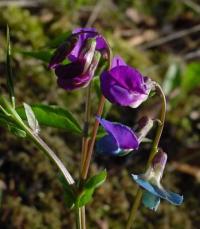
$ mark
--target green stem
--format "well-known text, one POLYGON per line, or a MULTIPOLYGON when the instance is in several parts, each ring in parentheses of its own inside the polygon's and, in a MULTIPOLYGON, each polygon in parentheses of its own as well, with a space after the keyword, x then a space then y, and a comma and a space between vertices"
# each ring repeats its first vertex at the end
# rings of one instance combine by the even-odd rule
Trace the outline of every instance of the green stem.
POLYGON ((38 148, 44 152, 57 166, 58 168, 62 173, 69 185, 71 185, 75 183, 75 182, 71 175, 68 171, 64 165, 61 161, 45 142, 37 135, 33 133, 29 127, 27 127, 18 114, 8 101, 3 97, 0 98, 1 101, 4 105, 6 109, 12 116, 13 121, 14 121, 18 124, 20 128, 24 130, 30 139, 36 144, 38 148))
MULTIPOLYGON (((92 83, 90 82, 89 86, 87 87, 86 94, 85 111, 84 125, 83 130, 82 147, 81 158, 80 175, 80 184, 82 183, 81 180, 83 179, 81 175, 82 174, 81 172, 83 168, 84 162, 87 156, 88 137, 89 128, 90 110, 90 103, 91 91, 91 87, 92 83)), ((85 212, 85 208, 84 206, 79 209, 79 211, 78 220, 80 221, 79 224, 81 229, 85 229, 86 227, 86 219, 85 212)))
MULTIPOLYGON (((153 142, 152 148, 150 153, 148 161, 146 167, 146 169, 148 169, 150 165, 152 160, 156 154, 158 149, 158 145, 161 137, 164 125, 166 112, 166 99, 163 91, 160 85, 156 83, 155 86, 161 96, 162 100, 162 106, 160 115, 160 119, 161 123, 159 124, 158 125, 155 138, 153 142)), ((126 229, 130 229, 131 228, 136 217, 137 211, 140 205, 141 200, 142 196, 142 189, 138 188, 137 191, 137 193, 133 204, 131 210, 126 227, 126 229)))
MULTIPOLYGON (((91 161, 93 150, 99 125, 99 122, 96 118, 94 125, 92 135, 88 145, 87 154, 84 162, 83 165, 81 173, 81 177, 86 180, 88 173, 91 161)), ((106 100, 104 96, 102 94, 101 96, 97 112, 96 114, 97 116, 101 116, 103 112, 104 105, 106 100)), ((112 53, 110 48, 109 47, 108 60, 108 71, 111 67, 112 61, 112 53)))

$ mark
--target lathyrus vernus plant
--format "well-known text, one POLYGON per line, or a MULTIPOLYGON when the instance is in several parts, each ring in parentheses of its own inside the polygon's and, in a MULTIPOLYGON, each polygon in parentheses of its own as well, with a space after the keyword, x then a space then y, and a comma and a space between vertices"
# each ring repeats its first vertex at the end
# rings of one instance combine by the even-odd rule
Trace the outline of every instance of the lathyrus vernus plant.
MULTIPOLYGON (((137 212, 141 199, 145 206, 152 210, 156 210, 160 204, 160 199, 164 199, 173 204, 178 205, 182 203, 183 197, 179 195, 165 190, 160 183, 168 155, 158 148, 165 120, 166 106, 165 96, 159 84, 155 82, 148 77, 144 77, 139 71, 128 65, 124 61, 121 57, 117 56, 112 57, 111 49, 106 39, 93 28, 78 28, 73 31, 57 48, 52 55, 48 66, 55 72, 58 86, 67 91, 80 90, 85 87, 87 92, 85 107, 85 118, 83 128, 68 110, 59 107, 43 105, 29 105, 25 103, 21 106, 16 106, 11 65, 11 53, 9 33, 9 29, 7 29, 7 86, 9 93, 9 98, 1 93, 0 100, 0 123, 8 128, 11 132, 20 137, 27 137, 56 164, 62 175, 62 182, 67 199, 67 206, 76 211, 76 222, 77 228, 86 229, 86 223, 85 206, 91 201, 94 191, 105 181, 107 174, 105 170, 92 177, 88 178, 88 174, 91 162, 93 152, 109 155, 120 156, 124 156, 139 148, 140 144, 155 123, 157 126, 157 131, 153 141, 149 159, 146 168, 146 172, 141 175, 132 175, 133 180, 139 185, 137 193, 127 224, 126 229, 131 228, 137 212), (68 170, 57 156, 43 140, 40 136, 40 125, 59 127, 64 125, 66 129, 80 135, 82 139, 82 144, 80 169, 80 176, 76 182, 68 170), (139 122, 136 131, 122 124, 105 120, 102 116, 103 109, 106 99, 119 106, 128 106, 134 109, 147 100, 151 91, 160 96, 162 103, 161 115, 155 121, 147 117, 142 118, 139 122), (100 81, 101 96, 96 114, 92 117, 90 109, 91 92, 92 82, 97 71, 100 72, 100 76, 95 78, 100 81), (105 135, 97 141, 96 146, 94 150, 99 124, 100 123, 105 131, 105 135), (90 121, 92 118, 95 120, 91 134, 90 132, 90 121)), ((34 52, 30 55, 34 56, 34 52)))

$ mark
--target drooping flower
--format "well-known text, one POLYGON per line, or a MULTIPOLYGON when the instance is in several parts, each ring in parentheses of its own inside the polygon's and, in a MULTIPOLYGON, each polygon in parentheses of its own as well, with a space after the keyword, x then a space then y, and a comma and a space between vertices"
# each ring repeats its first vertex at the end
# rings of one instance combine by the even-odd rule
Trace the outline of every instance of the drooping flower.
POLYGON ((100 54, 96 51, 90 60, 91 57, 87 58, 85 56, 85 59, 70 63, 71 64, 64 65, 60 65, 56 67, 55 72, 58 78, 57 77, 57 82, 60 87, 66 90, 72 90, 87 86, 90 82, 98 65, 100 58, 100 54))
POLYGON ((58 85, 66 90, 72 90, 87 86, 92 78, 94 74, 95 69, 96 69, 101 55, 105 57, 108 51, 108 46, 105 40, 95 29, 91 28, 86 28, 84 29, 80 28, 73 31, 71 36, 66 39, 66 41, 59 46, 53 55, 50 61, 49 66, 50 68, 55 70, 55 74, 57 75, 58 79, 58 85), (72 63, 67 64, 63 64, 63 61, 66 59, 72 63))
POLYGON ((90 38, 95 39, 96 43, 96 45, 95 50, 99 52, 103 55, 106 55, 108 51, 108 45, 104 37, 100 34, 99 34, 95 28, 78 28, 72 31, 73 36, 78 36, 78 40, 75 46, 71 52, 68 57, 71 61, 77 61, 75 60, 79 59, 79 55, 81 51, 84 46, 85 41, 86 41, 90 38))
POLYGON ((125 63, 121 57, 117 56, 113 58, 111 70, 105 71, 101 74, 101 88, 104 96, 112 103, 123 106, 129 106, 135 108, 137 107, 148 98, 150 92, 154 85, 152 81, 147 77, 143 77, 141 73, 135 69, 129 66, 125 63))
POLYGON ((170 191, 165 190, 161 184, 160 181, 162 177, 164 169, 166 164, 167 158, 167 154, 160 150, 155 156, 152 162, 152 164, 146 172, 145 174, 140 175, 136 175, 132 174, 133 179, 140 187, 144 189, 143 195, 142 197, 142 201, 144 205, 152 210, 156 211, 160 203, 160 199, 164 199, 174 205, 180 205, 183 201, 183 196, 180 195, 170 191))
POLYGON ((150 129, 149 120, 148 121, 148 128, 145 124, 141 130, 140 128, 139 134, 136 133, 129 127, 120 123, 108 121, 99 117, 96 117, 107 133, 108 134, 103 137, 97 142, 96 151, 103 154, 112 155, 123 156, 134 150, 138 149, 140 143, 146 135, 147 133, 150 129))

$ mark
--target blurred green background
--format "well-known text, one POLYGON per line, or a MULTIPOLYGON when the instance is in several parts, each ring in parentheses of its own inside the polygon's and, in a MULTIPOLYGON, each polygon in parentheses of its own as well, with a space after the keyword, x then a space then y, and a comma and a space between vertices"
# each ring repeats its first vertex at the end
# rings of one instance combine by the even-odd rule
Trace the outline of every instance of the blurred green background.
MULTIPOLYGON (((5 90, 6 25, 10 25, 13 54, 13 70, 15 77, 15 88, 18 105, 25 101, 30 104, 34 103, 55 104, 67 108, 74 113, 78 120, 82 123, 84 114, 84 89, 74 92, 66 92, 56 86, 56 77, 47 67, 47 63, 32 57, 26 51, 46 51, 50 41, 63 34, 77 27, 91 26, 97 28, 108 40, 115 54, 119 54, 131 65, 139 69, 144 74, 161 83, 166 94, 168 103, 168 110, 166 123, 160 145, 170 155, 162 182, 166 188, 184 195, 184 204, 179 207, 173 206, 163 200, 156 213, 141 206, 134 228, 179 229, 191 229, 200 228, 200 101, 200 5, 198 0, 121 0, 81 0, 75 1, 71 0, 9 0, 5 1, 0 0, 0 82, 1 88, 5 90)), ((7 132, 4 128, 0 128, 0 188, 3 192, 1 200, 0 229, 49 229, 74 228, 74 214, 67 209, 63 195, 63 191, 58 179, 58 171, 52 163, 27 140, 19 139, 7 132)), ((87 218, 88 228, 101 229, 123 229, 136 191, 136 186, 130 178, 130 173, 142 173, 147 159, 151 144, 143 143, 139 151, 124 158, 108 158, 95 154, 90 174, 94 174, 106 167, 109 175, 103 186, 96 191, 93 202, 87 207, 87 218)), ((74 176, 78 178, 81 142, 80 138, 65 131, 42 127, 41 135, 57 153, 74 176)), ((133 127, 137 120, 144 115, 156 118, 160 108, 160 101, 155 95, 136 110, 128 108, 109 107, 108 119, 119 121, 133 127)), ((92 96, 92 110, 95 115, 98 99, 94 90, 92 96)), ((154 136, 154 128, 149 135, 150 138, 154 136)))

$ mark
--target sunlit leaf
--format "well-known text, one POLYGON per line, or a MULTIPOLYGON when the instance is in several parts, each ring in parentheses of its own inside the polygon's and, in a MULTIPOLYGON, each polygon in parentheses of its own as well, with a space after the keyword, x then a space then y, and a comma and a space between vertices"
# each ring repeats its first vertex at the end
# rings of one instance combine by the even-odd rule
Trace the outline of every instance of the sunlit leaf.
POLYGON ((76 201, 75 206, 78 207, 78 208, 83 206, 92 201, 93 194, 96 188, 98 188, 106 179, 107 174, 106 169, 98 174, 90 178, 89 179, 84 185, 83 188, 83 190, 77 198, 76 201))
POLYGON ((166 95, 167 95, 175 88, 180 85, 180 68, 178 64, 176 63, 174 63, 170 65, 166 73, 163 83, 162 87, 165 94, 166 95))
POLYGON ((181 85, 181 87, 184 93, 186 93, 190 91, 195 88, 200 87, 200 62, 193 62, 189 64, 188 64, 183 74, 181 85))
MULTIPOLYGON (((31 107, 35 115, 35 116, 39 123, 41 125, 63 129, 77 134, 81 134, 82 133, 80 125, 78 123, 71 113, 67 110, 59 107, 57 106, 51 106, 40 104, 36 105, 31 105, 31 107)), ((17 110, 18 113, 22 119, 26 120, 26 115, 23 107, 18 107, 17 110)))
POLYGON ((94 192, 94 189, 85 189, 78 197, 76 200, 76 203, 75 204, 77 208, 79 208, 86 205, 87 204, 92 201, 92 197, 94 192))
POLYGON ((84 187, 87 189, 94 189, 98 187, 103 183, 105 182, 107 175, 107 173, 105 169, 104 171, 102 171, 98 174, 92 177, 85 183, 84 187))
POLYGON ((38 134, 40 130, 39 125, 39 124, 31 107, 32 106, 27 105, 29 104, 24 103, 24 105, 23 103, 24 107, 28 123, 30 127, 36 135, 37 134, 38 134))

